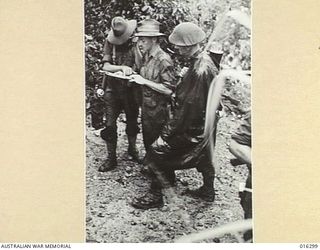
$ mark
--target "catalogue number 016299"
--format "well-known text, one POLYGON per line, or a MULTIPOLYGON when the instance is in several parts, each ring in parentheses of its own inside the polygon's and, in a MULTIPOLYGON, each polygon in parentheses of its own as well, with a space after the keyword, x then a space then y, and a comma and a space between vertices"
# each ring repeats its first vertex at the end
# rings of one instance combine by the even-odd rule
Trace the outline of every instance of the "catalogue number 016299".
POLYGON ((313 244, 309 243, 311 244, 300 244, 300 248, 310 249, 314 249, 318 248, 318 244, 313 244))

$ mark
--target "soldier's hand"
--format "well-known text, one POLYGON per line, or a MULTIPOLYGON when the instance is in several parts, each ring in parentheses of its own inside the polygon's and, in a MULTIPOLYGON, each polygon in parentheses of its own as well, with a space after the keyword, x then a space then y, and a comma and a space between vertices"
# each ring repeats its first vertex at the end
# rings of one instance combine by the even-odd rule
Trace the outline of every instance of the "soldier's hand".
POLYGON ((96 92, 98 97, 102 97, 104 94, 104 90, 102 89, 97 89, 97 91, 96 92))
POLYGON ((135 82, 139 84, 144 85, 145 83, 145 79, 141 76, 137 74, 136 75, 132 75, 131 78, 130 82, 135 82))
POLYGON ((180 72, 179 74, 180 75, 178 76, 183 78, 185 74, 186 74, 189 69, 188 67, 183 67, 180 72))
POLYGON ((134 72, 133 71, 131 67, 126 66, 122 66, 121 70, 122 70, 125 76, 130 75, 134 72))

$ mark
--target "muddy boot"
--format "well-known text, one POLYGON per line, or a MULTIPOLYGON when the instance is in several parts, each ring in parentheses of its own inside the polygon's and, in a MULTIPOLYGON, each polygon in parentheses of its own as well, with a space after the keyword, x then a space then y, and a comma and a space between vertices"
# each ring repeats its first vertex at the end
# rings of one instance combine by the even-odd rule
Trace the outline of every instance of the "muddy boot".
POLYGON ((214 177, 207 176, 203 175, 203 179, 204 185, 199 188, 195 190, 188 190, 187 193, 191 195, 191 196, 195 198, 199 198, 209 202, 213 202, 215 198, 214 183, 214 177))
POLYGON ((98 171, 101 172, 106 172, 115 169, 117 165, 116 150, 117 143, 115 142, 107 142, 107 146, 108 154, 107 160, 99 167, 98 171))
POLYGON ((150 188, 149 191, 142 196, 133 198, 132 202, 131 203, 132 206, 139 209, 145 209, 158 208, 163 206, 164 205, 162 192, 160 187, 159 186, 159 185, 152 183, 150 188))
POLYGON ((139 152, 136 147, 136 136, 128 136, 129 147, 128 148, 128 154, 132 157, 133 161, 138 162, 136 163, 142 164, 143 160, 139 155, 139 152))

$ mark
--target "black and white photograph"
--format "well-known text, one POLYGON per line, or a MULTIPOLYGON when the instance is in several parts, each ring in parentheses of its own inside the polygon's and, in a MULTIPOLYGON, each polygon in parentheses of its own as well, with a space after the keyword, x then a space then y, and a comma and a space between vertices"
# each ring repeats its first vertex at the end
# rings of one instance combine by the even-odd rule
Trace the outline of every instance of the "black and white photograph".
POLYGON ((251 0, 84 0, 84 22, 86 142, 86 241, 97 243, 165 243, 184 242, 235 243, 252 242, 254 237, 252 196, 251 119, 251 0))

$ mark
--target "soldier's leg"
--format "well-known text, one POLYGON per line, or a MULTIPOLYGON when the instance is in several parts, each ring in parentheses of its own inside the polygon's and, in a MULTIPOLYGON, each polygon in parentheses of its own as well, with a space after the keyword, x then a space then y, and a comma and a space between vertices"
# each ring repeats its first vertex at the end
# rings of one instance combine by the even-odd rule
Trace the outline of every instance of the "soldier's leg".
POLYGON ((165 109, 160 107, 160 109, 158 108, 155 113, 154 110, 150 111, 148 111, 148 107, 144 109, 142 106, 142 131, 144 144, 146 152, 146 154, 143 161, 143 164, 145 167, 142 172, 147 174, 151 171, 148 170, 148 161, 149 157, 148 156, 150 153, 150 149, 155 140, 157 140, 161 133, 162 129, 166 122, 168 117, 168 113, 165 109))
POLYGON ((143 114, 142 121, 142 129, 143 141, 146 152, 148 153, 149 150, 152 143, 152 123, 149 117, 147 117, 144 115, 143 114))
POLYGON ((139 163, 143 162, 142 161, 141 157, 139 156, 139 152, 136 147, 136 141, 137 135, 139 132, 138 121, 137 121, 139 113, 139 105, 137 101, 134 97, 132 93, 127 93, 127 96, 124 100, 124 109, 126 116, 127 123, 126 128, 126 133, 128 137, 128 142, 129 146, 128 149, 128 153, 133 159, 139 163))
POLYGON ((146 175, 150 175, 150 171, 148 165, 148 161, 149 157, 148 156, 150 153, 150 148, 152 144, 152 120, 150 116, 148 114, 144 106, 142 106, 141 115, 142 121, 141 119, 142 125, 142 130, 143 142, 145 149, 146 153, 142 161, 143 165, 142 172, 142 174, 146 175))
POLYGON ((197 170, 202 174, 203 180, 203 184, 200 188, 193 190, 188 190, 188 193, 192 195, 194 197, 204 199, 202 200, 213 202, 215 198, 214 181, 215 177, 215 173, 214 168, 210 160, 209 159, 209 155, 208 157, 207 153, 205 157, 197 167, 197 170))
POLYGON ((156 162, 151 159, 148 163, 148 166, 150 170, 149 176, 151 180, 151 184, 149 190, 141 197, 134 198, 131 204, 136 208, 147 209, 152 208, 159 207, 163 205, 163 190, 170 197, 174 196, 173 184, 174 186, 175 176, 174 169, 163 166, 161 162, 156 162))
POLYGON ((173 148, 164 141, 160 138, 153 143, 152 148, 153 157, 157 163, 155 172, 162 172, 166 179, 170 184, 174 183, 175 176, 174 171, 179 170, 188 169, 196 167, 199 172, 201 172, 203 179, 203 185, 199 189, 193 190, 189 190, 186 192, 195 197, 203 199, 207 201, 214 201, 215 195, 214 187, 215 171, 209 157, 209 154, 207 153, 202 154, 197 160, 196 166, 191 163, 187 164, 182 164, 180 159, 175 157, 178 155, 183 155, 186 153, 184 149, 173 148), (165 161, 165 164, 158 164, 163 161, 165 161))
POLYGON ((93 98, 91 101, 91 113, 92 127, 96 129, 99 129, 103 127, 103 123, 104 109, 105 103, 101 100, 97 98, 93 98))
MULTIPOLYGON (((195 190, 188 190, 188 193, 195 197, 203 199, 207 201, 209 201, 213 202, 215 198, 214 182, 215 176, 215 172, 214 167, 210 158, 210 156, 208 152, 206 152, 202 157, 201 161, 200 162, 196 167, 198 171, 202 174, 203 181, 203 185, 199 188, 195 190)), ((216 129, 213 135, 214 146, 216 143, 216 129)), ((217 125, 219 117, 217 115, 215 123, 215 129, 216 127, 217 129, 217 125)))
POLYGON ((153 162, 148 162, 148 166, 150 170, 150 172, 149 176, 151 179, 151 184, 149 189, 143 196, 139 197, 134 197, 131 203, 132 206, 136 208, 145 209, 160 207, 163 205, 163 198, 162 189, 168 187, 170 187, 170 184, 167 179, 165 175, 161 170, 157 168, 157 165, 153 162))
MULTIPOLYGON (((244 211, 244 218, 247 219, 252 218, 252 193, 247 191, 242 191, 244 192, 239 192, 240 202, 241 205, 244 211)), ((249 168, 249 174, 246 183, 246 188, 252 189, 252 182, 251 169, 251 165, 249 168)), ((252 230, 249 230, 244 233, 244 240, 247 241, 251 239, 252 239, 253 235, 251 234, 253 234, 252 230)))
POLYGON ((113 169, 117 166, 117 158, 116 154, 117 142, 117 126, 116 122, 121 110, 121 104, 120 104, 118 99, 115 97, 113 92, 107 92, 105 96, 106 104, 106 125, 105 129, 101 131, 101 137, 106 141, 108 154, 107 160, 100 166, 99 171, 104 172, 109 171, 113 169))
POLYGON ((142 110, 142 116, 143 136, 144 142, 146 149, 147 153, 152 144, 157 140, 160 135, 163 128, 168 119, 168 112, 165 107, 158 107, 154 110, 149 111, 147 108, 143 109, 142 110))

